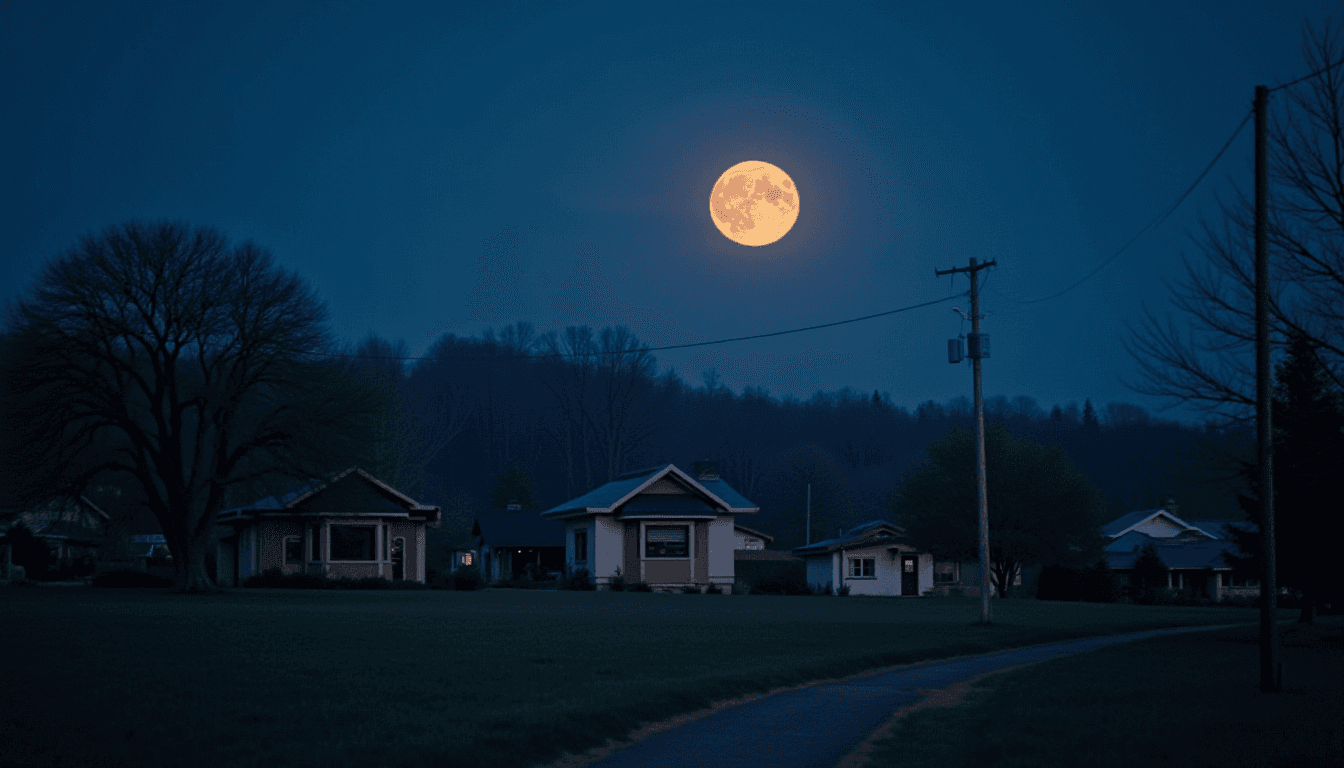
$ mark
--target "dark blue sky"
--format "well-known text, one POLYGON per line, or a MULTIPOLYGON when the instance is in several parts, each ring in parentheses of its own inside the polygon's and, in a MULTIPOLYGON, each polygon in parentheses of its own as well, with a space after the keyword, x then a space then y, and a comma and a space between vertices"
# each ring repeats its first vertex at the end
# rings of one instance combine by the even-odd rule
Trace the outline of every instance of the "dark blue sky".
MULTIPOLYGON (((87 233, 135 217, 216 225, 236 239, 254 239, 310 281, 328 303, 336 334, 352 341, 369 332, 406 340, 417 355, 443 332, 466 335, 525 319, 546 330, 570 324, 625 324, 652 346, 692 342, 813 325, 936 299, 952 292, 933 270, 994 258, 982 306, 994 351, 984 371, 986 394, 1033 395, 1045 406, 1085 399, 1158 405, 1121 384, 1135 369, 1119 343, 1143 303, 1162 310, 1191 233, 1233 181, 1249 184, 1250 128, 1180 212, 1084 286, 1048 303, 1021 305, 1078 280, 1142 228, 1196 177, 1246 114, 1255 84, 1278 84, 1302 74, 1302 21, 1339 13, 1337 2, 1219 2, 1204 3, 634 4, 140 4, 6 3, 0 6, 0 281, 6 300, 29 284, 40 264, 87 233), (708 217, 708 193, 722 171, 744 159, 774 162, 799 184, 801 216, 787 237, 763 249, 738 246, 720 235, 708 217)), ((892 317, 778 338, 658 354, 693 383, 711 366, 735 392, 750 384, 801 397, 842 386, 888 391, 898 405, 970 394, 969 370, 946 363, 945 341, 962 330, 957 301, 892 317)))

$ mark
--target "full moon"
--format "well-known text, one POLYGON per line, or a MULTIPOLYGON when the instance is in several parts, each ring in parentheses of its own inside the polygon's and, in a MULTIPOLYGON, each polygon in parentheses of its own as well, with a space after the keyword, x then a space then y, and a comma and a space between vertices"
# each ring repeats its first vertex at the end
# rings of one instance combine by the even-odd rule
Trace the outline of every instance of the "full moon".
POLYGON ((777 241, 790 231, 797 219, 799 208, 799 195, 793 180, 779 168, 764 161, 747 161, 736 164, 723 173, 713 187, 709 202, 711 217, 715 225, 724 236, 740 244, 751 246, 763 246, 777 241))

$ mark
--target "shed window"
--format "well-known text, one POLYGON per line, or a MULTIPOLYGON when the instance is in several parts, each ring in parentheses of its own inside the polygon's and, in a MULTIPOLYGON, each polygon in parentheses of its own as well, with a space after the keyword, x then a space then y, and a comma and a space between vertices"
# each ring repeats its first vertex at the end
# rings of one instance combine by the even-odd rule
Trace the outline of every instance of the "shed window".
POLYGON ((365 525, 330 525, 330 552, 332 561, 374 561, 375 527, 365 525))
POLYGON ((574 562, 587 562, 586 530, 573 530, 574 556, 574 562))
POLYGON ((284 560, 285 564, 298 564, 302 563, 303 546, 302 545, 302 537, 294 536, 284 538, 284 560))
POLYGON ((656 558, 685 558, 689 556, 689 526, 648 526, 645 533, 646 539, 646 546, 645 557, 656 558))
POLYGON ((934 583, 954 583, 958 581, 958 563, 954 562, 940 562, 935 564, 934 571, 934 583))
POLYGON ((875 577, 875 558, 851 558, 849 561, 849 576, 855 578, 871 578, 875 577))

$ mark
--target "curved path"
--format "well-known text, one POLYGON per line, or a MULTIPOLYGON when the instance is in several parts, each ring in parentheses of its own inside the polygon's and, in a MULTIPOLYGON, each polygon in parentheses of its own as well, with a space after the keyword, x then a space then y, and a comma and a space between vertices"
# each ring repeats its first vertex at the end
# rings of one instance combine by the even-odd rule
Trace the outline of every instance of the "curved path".
POLYGON ((933 691, 991 672, 1120 643, 1171 634, 1246 626, 1246 622, 1211 626, 1181 627, 1071 640, 913 665, 867 676, 800 687, 727 708, 679 726, 658 732, 598 761, 583 764, 605 768, 708 768, 762 765, 774 768, 834 768, 898 709, 916 704, 933 691))

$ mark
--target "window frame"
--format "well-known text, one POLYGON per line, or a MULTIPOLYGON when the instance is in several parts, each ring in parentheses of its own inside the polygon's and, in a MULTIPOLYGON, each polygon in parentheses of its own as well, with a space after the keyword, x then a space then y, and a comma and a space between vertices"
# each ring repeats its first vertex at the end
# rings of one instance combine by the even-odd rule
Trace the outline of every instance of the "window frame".
POLYGON ((339 563, 377 563, 377 525, 365 523, 331 523, 327 526, 328 532, 328 541, 327 546, 328 562, 339 563), (370 537, 368 550, 369 558, 342 558, 336 556, 333 545, 336 538, 335 532, 336 528, 345 528, 366 530, 370 537))
POLYGON ((570 529, 572 533, 573 553, 573 563, 587 563, 588 559, 587 527, 570 529))
POLYGON ((934 563, 933 578, 933 582, 935 586, 942 584, 954 584, 958 583, 960 579, 959 568, 960 563, 956 561, 940 561, 934 563), (939 572, 938 565, 952 565, 951 570, 945 574, 939 572), (940 579, 942 575, 950 576, 950 578, 940 579))
POLYGON ((693 552, 694 527, 693 523, 646 523, 641 526, 641 538, 642 546, 640 551, 642 560, 692 560, 693 552), (685 555, 649 555, 649 532, 656 528, 680 528, 686 532, 685 555))
POLYGON ((876 557, 872 557, 856 556, 857 557, 848 557, 849 565, 847 579, 876 579, 876 557))
POLYGON ((283 537, 282 542, 282 561, 284 565, 303 565, 305 551, 303 535, 288 535, 283 537), (290 557, 291 552, 290 547, 291 543, 296 544, 298 557, 294 559, 290 557))

